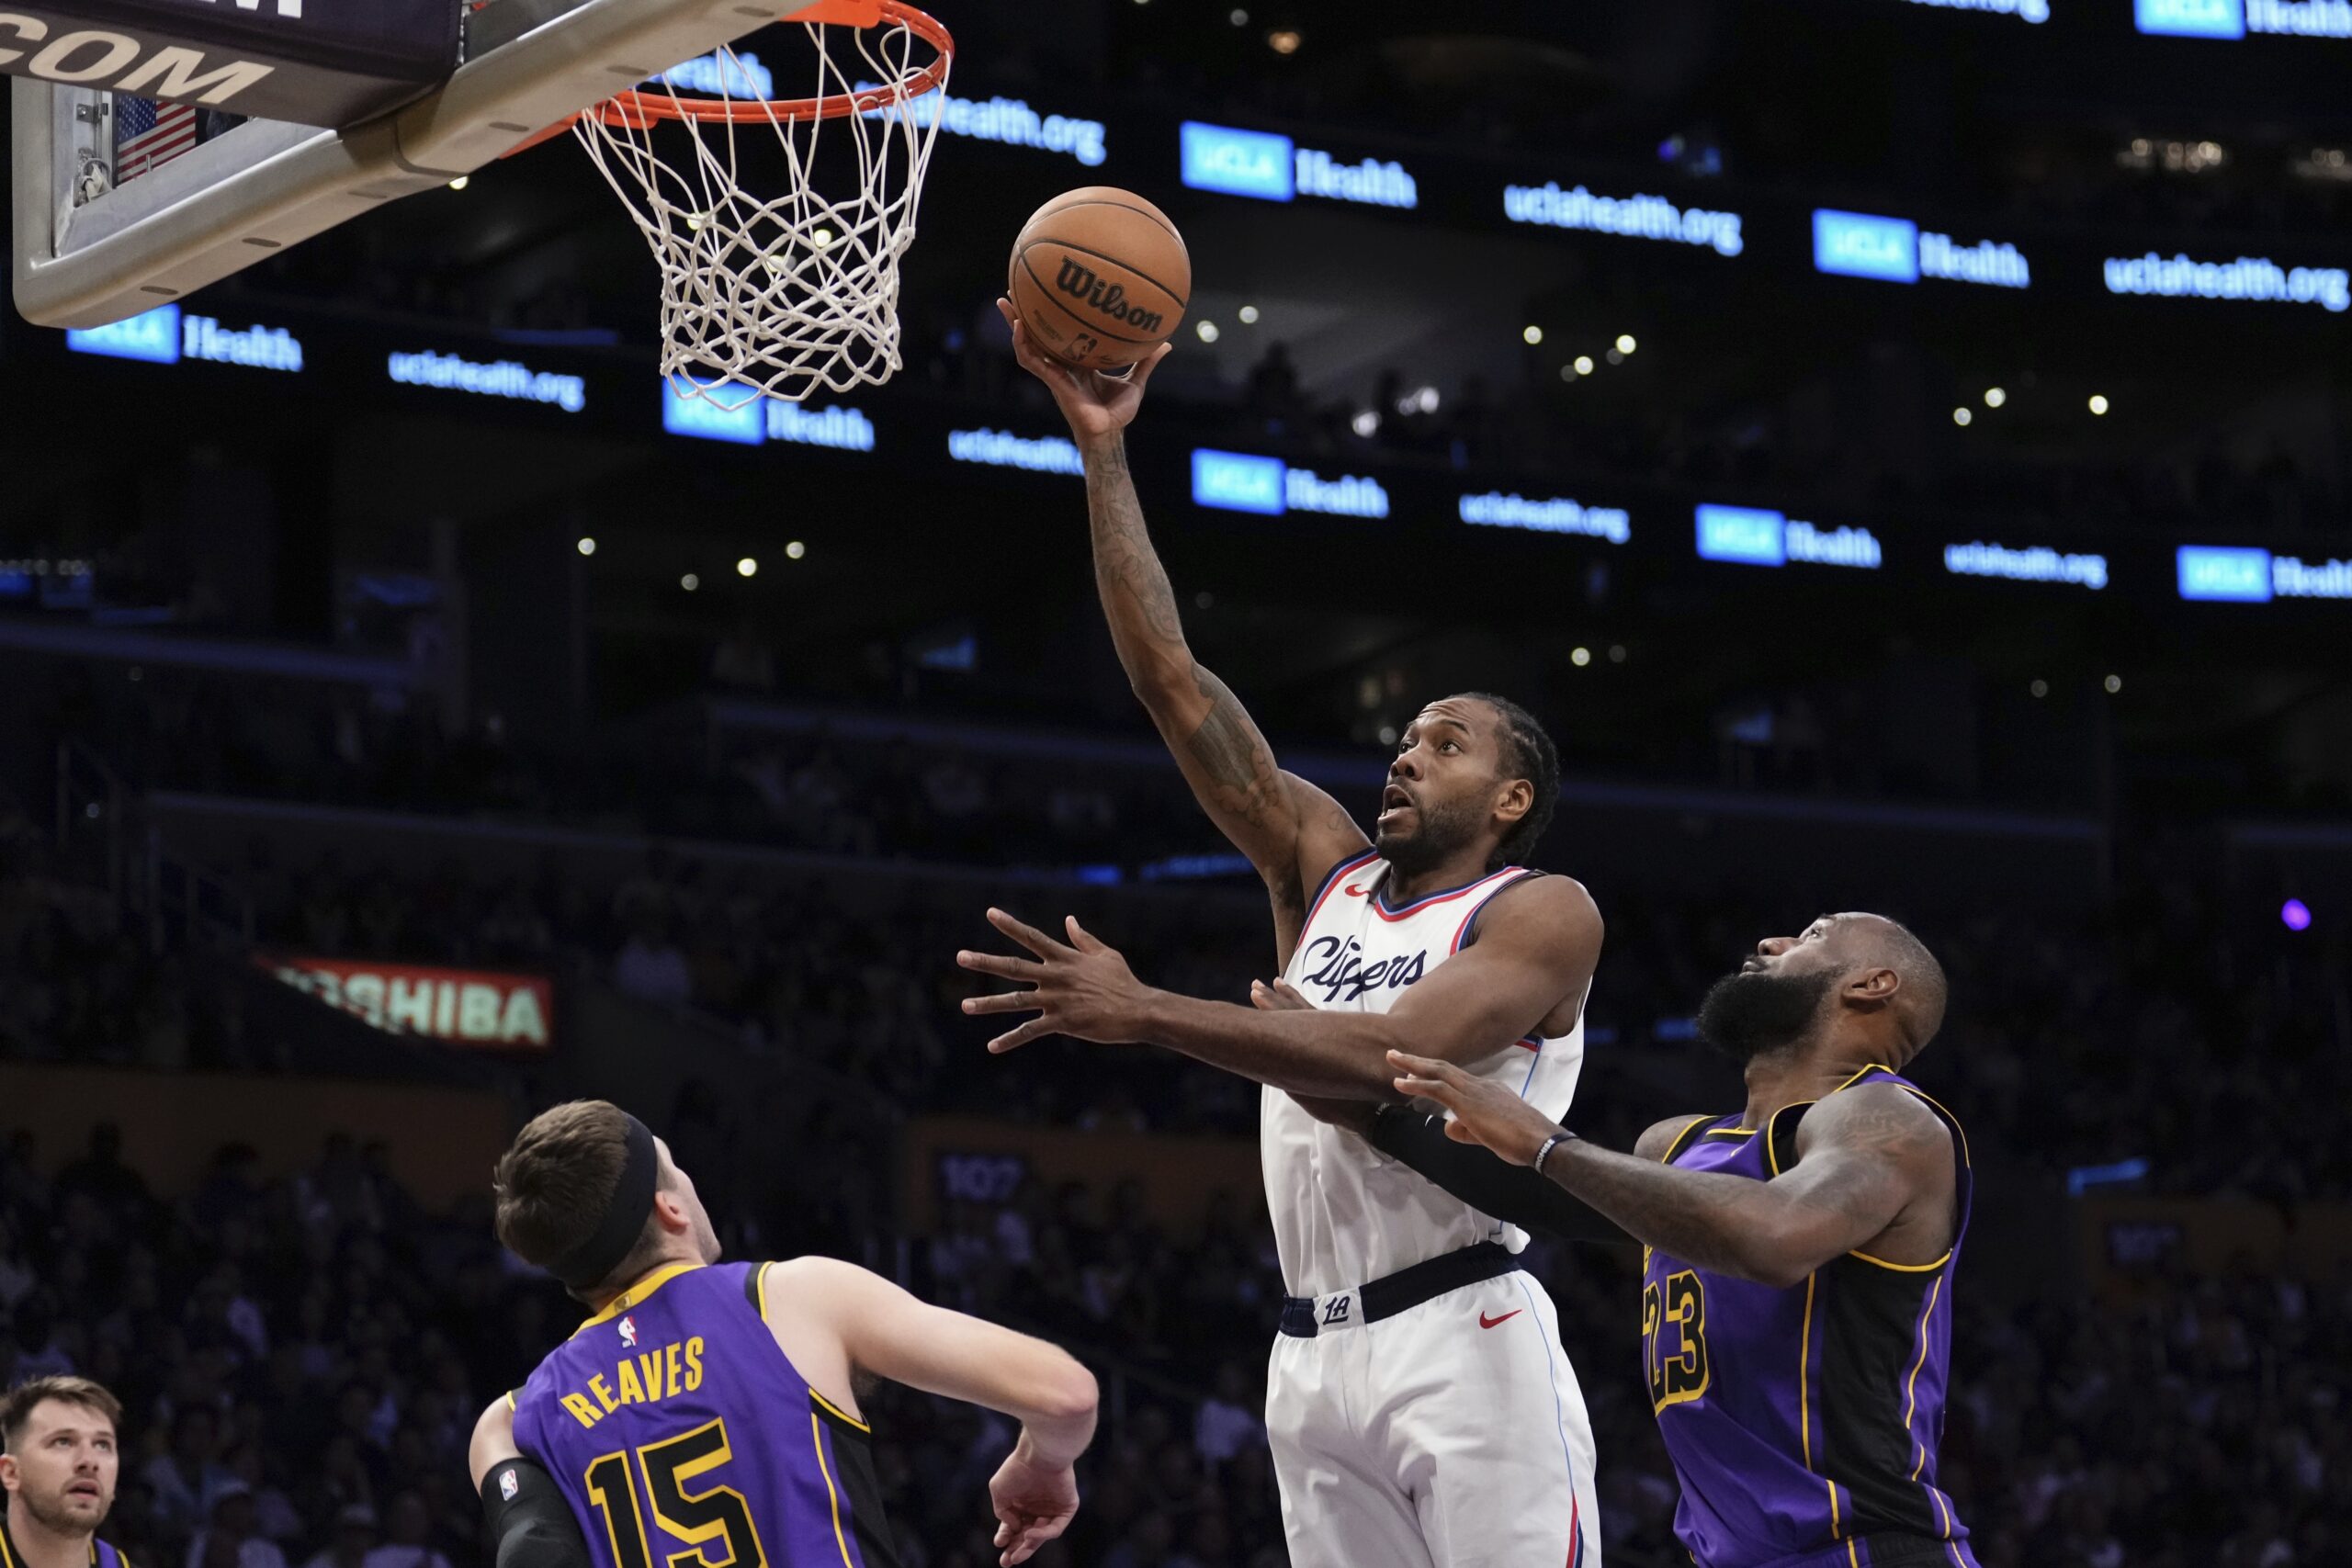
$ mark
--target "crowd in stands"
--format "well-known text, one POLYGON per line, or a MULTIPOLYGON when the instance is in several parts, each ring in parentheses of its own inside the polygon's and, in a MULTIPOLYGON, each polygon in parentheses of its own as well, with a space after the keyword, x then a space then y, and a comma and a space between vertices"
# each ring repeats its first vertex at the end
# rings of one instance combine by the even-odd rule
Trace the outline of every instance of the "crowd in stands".
MULTIPOLYGON (((196 1190, 159 1199, 107 1128, 75 1151, 18 1127, 0 1153, 0 1383, 65 1371, 98 1377, 127 1404, 121 1495, 105 1533, 140 1562, 190 1568, 458 1568, 478 1559, 477 1505, 464 1478, 464 1443, 476 1410, 526 1375, 580 1310, 498 1254, 481 1201, 435 1215, 414 1204, 366 1152, 334 1136, 310 1168, 266 1179, 250 1149, 223 1148, 196 1190)), ((2224 1279, 2150 1278, 2134 1295, 2089 1306, 2061 1283, 2017 1307, 1963 1293, 1941 1472, 1987 1568, 2326 1568, 2352 1549, 2352 1375, 2333 1349, 2352 1329, 2352 1279, 2260 1275, 2247 1267, 2224 1279)), ((907 1282, 943 1302, 1048 1333, 1093 1359, 1115 1399, 1080 1478, 1086 1504, 1068 1541, 1039 1557, 1049 1568, 1278 1568, 1285 1562, 1257 1375, 1279 1284, 1262 1213, 1222 1205, 1185 1235, 1152 1224, 1127 1195, 1032 1185, 1000 1209, 965 1208, 912 1256, 907 1282)), ((1638 1254, 1630 1248, 1538 1245, 1529 1265, 1555 1295, 1595 1426, 1607 1556, 1632 1568, 1684 1562, 1669 1533, 1675 1493, 1635 1365, 1638 1254)), ((978 1568, 993 1561, 983 1485, 1013 1435, 1001 1418, 885 1387, 869 1393, 886 1495, 910 1568, 978 1568)), ((731 1252, 796 1250, 799 1194, 784 1192, 762 1213, 722 1216, 731 1252)))

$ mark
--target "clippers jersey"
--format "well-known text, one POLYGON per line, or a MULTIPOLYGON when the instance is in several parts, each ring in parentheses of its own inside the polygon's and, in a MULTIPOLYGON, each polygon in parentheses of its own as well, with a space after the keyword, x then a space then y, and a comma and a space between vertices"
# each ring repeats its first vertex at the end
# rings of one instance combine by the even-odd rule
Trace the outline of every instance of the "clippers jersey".
POLYGON ((763 1317, 765 1263, 662 1268, 638 1282, 545 1359, 513 1401, 516 1446, 553 1475, 586 1536, 595 1568, 891 1568, 898 1561, 883 1515, 866 1426, 833 1407, 805 1382, 784 1354, 763 1317))
MULTIPOLYGON (((1268 1088, 1261 1098, 1261 1158, 1285 1288, 1292 1296, 1312 1297, 1342 1292, 1481 1241, 1498 1240, 1514 1253, 1526 1247, 1527 1234, 1482 1213, 1356 1137, 1313 1118, 1285 1092, 1268 1088)), ((1369 850, 1332 870, 1317 896, 1283 977, 1319 1009, 1385 1013, 1409 987, 1476 940, 1479 914, 1501 890, 1539 873, 1510 866, 1468 885, 1392 908, 1385 895, 1390 867, 1369 850)), ((1565 1115, 1574 1094, 1584 1052, 1581 1010, 1577 1025, 1564 1036, 1509 1043, 1464 1070, 1507 1086, 1555 1120, 1565 1115)))
MULTIPOLYGON (((1937 1483, 1937 1458, 1947 1401, 1953 1275, 1970 1213, 1972 1180, 1964 1135, 1949 1112, 1898 1074, 1872 1066, 1839 1087, 1887 1082, 1913 1093, 1951 1127, 1956 1161, 1955 1230, 1949 1252, 1934 1265, 1895 1265, 1851 1252, 1786 1290, 1722 1276, 1645 1249, 1643 1295, 1645 1371, 1658 1426, 1682 1486, 1674 1530, 1702 1568, 1892 1568, 1917 1563, 1975 1568, 1964 1527, 1937 1483)), ((1693 1121, 1678 1134, 1664 1161, 1679 1168, 1768 1180, 1792 1164, 1804 1102, 1781 1109, 1763 1130, 1742 1129, 1739 1116, 1693 1121)))

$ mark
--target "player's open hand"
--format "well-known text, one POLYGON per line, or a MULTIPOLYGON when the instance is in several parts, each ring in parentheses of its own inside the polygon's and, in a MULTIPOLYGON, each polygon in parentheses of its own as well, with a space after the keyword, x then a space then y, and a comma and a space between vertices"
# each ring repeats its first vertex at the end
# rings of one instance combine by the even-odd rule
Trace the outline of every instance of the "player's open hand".
POLYGON ((1025 1445, 1017 1446, 990 1481, 989 1489, 994 1514, 1000 1523, 993 1542, 1001 1551, 1001 1568, 1026 1562, 1042 1545, 1063 1535, 1080 1503, 1071 1465, 1047 1465, 1023 1452, 1025 1445))
POLYGON ((1448 1135, 1457 1141, 1483 1145, 1513 1165, 1531 1165, 1544 1141, 1559 1129, 1556 1124, 1502 1085, 1473 1076, 1447 1062, 1391 1050, 1386 1055, 1396 1073, 1395 1089, 1408 1099, 1431 1100, 1450 1113, 1448 1135))
POLYGON ((1079 439, 1109 435, 1124 430, 1136 417, 1152 372, 1173 349, 1165 343, 1122 378, 1097 371, 1076 369, 1044 351, 1030 336, 1010 299, 1001 297, 997 307, 1012 330, 1015 356, 1019 364, 1046 385, 1079 439))
POLYGON ((1143 1039, 1143 1020, 1153 993, 1135 977, 1123 955, 1084 931, 1073 916, 1066 918, 1069 942, 1059 942, 994 908, 986 916, 997 930, 1034 955, 1032 960, 960 950, 956 963, 966 969, 1025 984, 1027 989, 965 999, 962 1010, 970 1016, 1035 1010, 1040 1015, 993 1039, 987 1047, 992 1055, 1007 1053, 1043 1036, 1057 1033, 1098 1043, 1130 1043, 1143 1039))

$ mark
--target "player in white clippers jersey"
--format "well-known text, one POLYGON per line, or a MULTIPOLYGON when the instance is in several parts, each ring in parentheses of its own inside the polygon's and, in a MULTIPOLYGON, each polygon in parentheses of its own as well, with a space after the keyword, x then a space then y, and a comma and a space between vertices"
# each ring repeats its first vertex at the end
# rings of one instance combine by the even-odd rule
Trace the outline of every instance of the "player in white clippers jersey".
POLYGON ((1084 455, 1096 581, 1123 666, 1204 809, 1259 870, 1270 891, 1283 988, 1256 1008, 1176 996, 1138 984, 1121 956, 1069 920, 1064 943, 993 909, 989 920, 1035 958, 961 953, 959 964, 1030 987, 965 1003, 971 1013, 1038 1012, 990 1044, 1004 1052, 1052 1032, 1094 1042, 1158 1043, 1266 1085, 1261 1144, 1288 1294, 1272 1359, 1267 1414, 1294 1568, 1588 1568, 1600 1560, 1589 1427, 1548 1297, 1517 1271, 1523 1237, 1310 1114, 1295 1097, 1372 1100, 1395 1097, 1385 1051, 1398 1045, 1507 1084, 1555 1118, 1567 1109, 1582 1059, 1581 1011, 1602 940, 1599 914, 1580 885, 1514 863, 1540 838, 1559 790, 1557 756, 1540 725, 1516 703, 1476 694, 1431 702, 1405 731, 1372 839, 1323 791, 1279 769, 1263 736, 1228 688, 1194 660, 1128 471, 1123 434, 1165 349, 1125 380, 1073 371, 1038 354, 1014 319, 1016 353, 1055 395, 1084 455))

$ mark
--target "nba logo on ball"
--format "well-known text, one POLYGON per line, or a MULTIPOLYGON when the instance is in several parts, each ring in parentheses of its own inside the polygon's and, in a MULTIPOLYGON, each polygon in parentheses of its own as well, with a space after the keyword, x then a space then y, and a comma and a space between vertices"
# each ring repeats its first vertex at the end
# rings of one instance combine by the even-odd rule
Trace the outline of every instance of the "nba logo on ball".
POLYGON ((638 1332, 634 1325, 633 1318, 626 1316, 619 1321, 618 1329, 620 1337, 624 1347, 634 1348, 638 1342, 638 1332))

